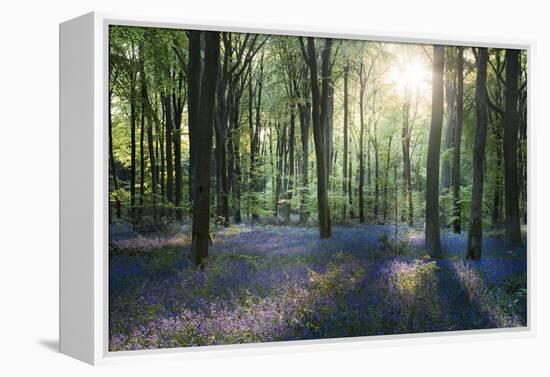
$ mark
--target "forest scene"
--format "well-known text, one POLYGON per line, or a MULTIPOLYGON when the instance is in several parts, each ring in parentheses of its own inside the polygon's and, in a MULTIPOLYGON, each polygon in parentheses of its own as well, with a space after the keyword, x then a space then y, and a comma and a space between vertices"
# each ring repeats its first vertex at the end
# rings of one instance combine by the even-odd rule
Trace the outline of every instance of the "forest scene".
POLYGON ((109 351, 116 351, 346 337, 523 327, 527 326, 527 53, 523 50, 461 46, 451 46, 227 32, 109 26, 109 351))

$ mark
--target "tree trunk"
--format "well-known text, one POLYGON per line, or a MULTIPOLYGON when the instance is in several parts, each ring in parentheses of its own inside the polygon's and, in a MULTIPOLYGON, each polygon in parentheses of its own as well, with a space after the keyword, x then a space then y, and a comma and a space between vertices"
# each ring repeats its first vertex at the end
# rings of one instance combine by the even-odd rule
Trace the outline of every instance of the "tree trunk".
POLYGON ((410 95, 408 94, 403 104, 402 144, 403 164, 403 179, 405 198, 408 204, 408 216, 407 218, 409 226, 413 226, 413 212, 412 193, 411 170, 411 160, 410 151, 411 135, 410 114, 410 95))
POLYGON ((242 181, 241 172, 241 164, 240 147, 239 143, 240 139, 240 109, 241 91, 236 89, 233 96, 232 125, 232 134, 230 140, 232 154, 233 158, 232 169, 232 178, 231 185, 233 205, 233 215, 235 223, 238 224, 242 222, 241 213, 241 179, 242 181))
POLYGON ((487 48, 478 48, 476 74, 476 125, 473 160, 473 174, 472 197, 469 224, 468 238, 466 254, 466 259, 480 260, 482 251, 482 220, 484 169, 484 159, 487 129, 487 112, 488 110, 486 85, 487 81, 487 70, 488 52, 487 48))
MULTIPOLYGON (((327 164, 327 179, 329 180, 332 175, 334 151, 333 146, 333 119, 334 97, 334 92, 332 80, 330 76, 330 69, 328 75, 328 78, 322 77, 323 87, 326 85, 327 90, 326 111, 325 122, 324 120, 325 127, 325 136, 327 164)), ((330 187, 329 183, 327 183, 327 187, 330 187)))
POLYGON ((506 214, 506 243, 510 246, 522 244, 521 236, 519 212, 518 177, 517 171, 518 125, 518 91, 519 69, 519 50, 506 49, 506 64, 506 105, 504 117, 504 129, 503 144, 505 168, 505 192, 506 214))
POLYGON ((166 153, 165 157, 166 161, 166 197, 169 203, 172 204, 174 203, 174 176, 172 147, 173 141, 172 139, 173 123, 170 96, 168 95, 163 95, 162 99, 164 104, 166 116, 165 133, 165 149, 166 153))
POLYGON ((135 221, 135 216, 136 194, 135 190, 136 178, 136 109, 136 87, 135 89, 136 81, 136 76, 132 71, 130 82, 130 120, 131 134, 130 136, 131 152, 130 185, 130 218, 132 223, 136 222, 135 221))
POLYGON ((189 168, 190 172, 189 187, 192 209, 194 205, 193 200, 195 197, 196 180, 198 179, 198 164, 196 154, 196 139, 198 123, 198 119, 200 104, 201 70, 201 31, 188 31, 187 33, 189 48, 189 54, 187 71, 188 85, 188 122, 189 144, 189 168))
POLYGON ((285 198, 286 202, 286 213, 285 211, 286 220, 285 218, 286 223, 290 223, 291 209, 291 202, 293 194, 294 174, 295 148, 295 113, 294 107, 292 104, 290 110, 291 111, 290 118, 289 146, 288 151, 289 149, 288 170, 288 178, 285 198))
MULTIPOLYGON (((227 155, 227 106, 225 93, 227 84, 224 79, 227 75, 227 73, 222 72, 221 77, 218 81, 217 86, 217 104, 216 108, 217 116, 214 123, 215 135, 215 150, 216 172, 216 197, 217 221, 225 227, 229 226, 228 184, 227 155)), ((224 62, 229 59, 227 50, 224 57, 224 62)), ((223 71, 227 70, 227 61, 223 66, 223 71)))
MULTIPOLYGON (((518 189, 520 197, 520 214, 524 224, 527 224, 527 206, 528 202, 527 197, 527 180, 528 182, 527 173, 528 166, 527 161, 527 90, 525 85, 525 89, 522 90, 520 94, 519 113, 519 127, 520 125, 518 151, 519 155, 518 162, 521 169, 518 169, 518 181, 521 185, 518 189)), ((525 76, 525 81, 528 79, 525 76)))
POLYGON ((439 210, 439 172, 440 158, 441 140, 443 117, 443 83, 444 61, 444 47, 439 45, 434 45, 433 50, 432 94, 432 116, 429 137, 427 164, 426 201, 426 222, 425 235, 426 251, 433 257, 441 257, 440 227, 439 210))
MULTIPOLYGON (((143 213, 144 200, 145 190, 145 146, 144 142, 145 136, 145 102, 142 96, 140 103, 140 139, 139 143, 140 149, 140 174, 139 207, 139 216, 141 217, 143 213)), ((140 81, 144 81, 144 77, 140 75, 140 81)))
POLYGON ((348 197, 348 201, 350 209, 350 218, 353 219, 355 218, 355 213, 353 207, 353 202, 352 181, 352 170, 353 172, 352 165, 352 159, 349 159, 349 165, 348 172, 347 185, 348 185, 347 189, 348 197))
POLYGON ((156 205, 158 187, 157 178, 158 175, 154 148, 153 127, 153 123, 150 114, 151 109, 149 99, 147 87, 147 82, 145 74, 144 62, 140 59, 141 92, 142 111, 148 122, 147 133, 147 141, 149 158, 151 173, 151 187, 152 191, 151 198, 154 223, 158 223, 158 217, 156 205))
POLYGON ((327 160, 326 152, 327 154, 325 135, 323 128, 327 114, 328 98, 328 90, 330 69, 329 64, 332 43, 332 39, 325 39, 325 47, 322 52, 322 65, 321 69, 322 85, 322 95, 319 87, 317 67, 317 62, 314 38, 308 36, 307 43, 307 52, 306 52, 301 37, 300 40, 304 56, 309 65, 312 100, 312 109, 313 131, 316 158, 318 215, 320 235, 321 238, 328 238, 331 234, 330 210, 329 208, 327 188, 328 184, 328 173, 326 164, 327 160))
POLYGON ((176 220, 182 221, 183 217, 182 198, 182 186, 183 182, 181 160, 181 129, 183 108, 184 104, 181 96, 183 81, 183 79, 180 72, 178 93, 172 93, 174 120, 173 142, 174 152, 174 197, 176 210, 175 213, 176 220))
POLYGON ((493 205, 491 217, 493 225, 496 225, 500 223, 502 188, 502 179, 503 181, 502 172, 503 147, 502 140, 502 133, 501 120, 499 116, 495 114, 495 119, 493 123, 492 129, 495 142, 495 157, 496 161, 495 174, 495 178, 493 196, 493 205))
POLYGON ((383 198, 383 217, 384 223, 386 222, 389 208, 388 205, 388 186, 390 166, 391 152, 391 146, 393 138, 393 135, 389 135, 388 146, 386 160, 386 166, 384 175, 383 198))
MULTIPOLYGON (((359 208, 359 223, 365 223, 364 202, 364 178, 365 174, 364 163, 364 131, 365 127, 364 114, 364 98, 366 83, 363 77, 364 71, 364 67, 361 61, 360 72, 360 96, 359 101, 360 125, 359 148, 359 183, 358 194, 359 196, 358 200, 359 208)), ((369 168, 370 166, 370 156, 369 158, 369 168)), ((370 172, 369 175, 370 178, 370 172)))
POLYGON ((345 220, 347 211, 345 198, 346 198, 348 182, 347 183, 348 176, 347 172, 348 158, 348 82, 349 66, 346 62, 344 69, 344 104, 343 102, 344 110, 343 139, 343 177, 342 190, 344 199, 343 210, 343 219, 345 220))
MULTIPOLYGON (((212 141, 214 117, 214 109, 219 62, 220 40, 219 32, 205 32, 205 51, 204 74, 201 79, 201 85, 198 115, 198 121, 195 134, 197 165, 196 185, 194 200, 192 234, 192 258, 195 265, 203 267, 204 261, 208 256, 208 249, 210 240, 209 229, 210 207, 210 192, 212 141)), ((199 55, 192 58, 200 60, 200 51, 194 50, 199 55)))
MULTIPOLYGON (((159 134, 158 141, 160 153, 160 174, 159 178, 160 186, 160 194, 162 199, 163 205, 166 198, 165 170, 165 159, 164 136, 164 129, 161 123, 159 126, 159 134)), ((165 118, 165 113, 163 109, 163 121, 165 118)))
POLYGON ((259 137, 261 125, 261 104, 263 81, 263 54, 259 66, 259 73, 257 82, 256 100, 254 104, 254 94, 252 78, 252 73, 250 72, 249 82, 248 115, 248 119, 250 138, 250 194, 252 197, 252 217, 255 221, 259 218, 258 211, 258 196, 259 182, 256 176, 257 157, 259 144, 259 137), (253 110, 255 110, 255 123, 254 120, 253 110))
MULTIPOLYGON (((116 166, 113 149, 112 122, 111 104, 112 100, 112 90, 110 87, 109 92, 108 112, 109 140, 109 155, 110 169, 114 187, 114 191, 118 191, 119 188, 117 175, 116 170, 116 166)), ((115 197, 116 217, 119 218, 121 217, 121 205, 119 197, 115 197)), ((111 221, 111 215, 108 220, 111 221)))
POLYGON ((461 140, 463 116, 463 74, 464 66, 463 47, 458 47, 457 74, 457 80, 456 121, 454 136, 453 161, 452 169, 453 201, 453 231, 456 233, 461 233, 461 214, 460 191, 460 178, 461 140))
POLYGON ((448 49, 447 54, 447 64, 445 76, 445 89, 446 101, 447 115, 444 142, 444 158, 442 163, 441 182, 441 186, 442 192, 447 192, 451 186, 451 171, 450 156, 448 156, 446 152, 452 147, 453 142, 453 138, 455 115, 455 86, 452 68, 452 64, 454 64, 453 53, 455 49, 448 49))
POLYGON ((377 136, 377 122, 378 121, 374 120, 374 127, 373 131, 374 137, 373 135, 374 140, 373 144, 374 148, 375 169, 374 173, 374 186, 375 184, 374 193, 374 216, 378 221, 379 208, 380 186, 380 172, 379 149, 379 144, 377 136))
POLYGON ((311 104, 309 98, 307 87, 304 85, 304 96, 305 104, 303 105, 299 104, 300 114, 301 144, 302 142, 302 166, 301 170, 302 180, 301 196, 300 201, 300 223, 306 223, 309 216, 307 207, 308 187, 309 182, 308 178, 309 160, 309 132, 311 116, 311 104))

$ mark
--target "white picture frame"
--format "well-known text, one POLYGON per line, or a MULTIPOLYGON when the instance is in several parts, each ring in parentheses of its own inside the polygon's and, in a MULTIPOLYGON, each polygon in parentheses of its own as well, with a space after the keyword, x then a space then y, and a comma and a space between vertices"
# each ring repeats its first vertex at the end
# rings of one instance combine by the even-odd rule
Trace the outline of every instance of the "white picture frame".
MULTIPOLYGON (((528 324, 526 328, 462 331, 424 334, 379 336, 254 344, 116 352, 108 352, 108 157, 107 108, 108 72, 108 25, 127 25, 153 27, 327 37, 381 41, 526 49, 530 63, 534 61, 535 41, 502 38, 498 40, 480 37, 475 39, 435 34, 340 29, 328 30, 305 25, 260 25, 253 22, 242 23, 205 21, 200 23, 183 19, 164 17, 146 17, 96 12, 92 12, 60 24, 60 352, 91 364, 102 364, 164 358, 227 356, 244 353, 253 354, 294 352, 296 346, 304 350, 361 348, 401 342, 431 342, 470 341, 486 338, 534 337, 536 328, 534 272, 535 254, 532 247, 533 227, 528 234, 528 324)), ((528 145, 529 157, 533 156, 532 93, 532 84, 535 72, 529 63, 528 72, 528 145)), ((535 218, 533 205, 533 188, 530 175, 528 181, 528 211, 529 221, 535 218)), ((533 159, 528 158, 529 170, 533 159)))

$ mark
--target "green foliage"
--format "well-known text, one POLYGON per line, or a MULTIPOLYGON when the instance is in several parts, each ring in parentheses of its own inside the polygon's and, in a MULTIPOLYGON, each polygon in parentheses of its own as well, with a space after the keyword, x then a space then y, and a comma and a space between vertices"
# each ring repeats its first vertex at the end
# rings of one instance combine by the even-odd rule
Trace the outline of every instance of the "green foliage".
POLYGON ((390 258, 406 256, 410 256, 413 255, 413 251, 408 241, 398 239, 398 240, 384 232, 379 239, 379 246, 377 250, 373 254, 373 258, 383 260, 390 258))
POLYGON ((317 294, 324 296, 328 295, 337 297, 355 286, 365 274, 367 266, 361 264, 352 256, 343 252, 337 252, 334 256, 332 261, 327 264, 327 269, 325 273, 319 273, 308 267, 309 280, 313 289, 317 290, 317 294))
MULTIPOLYGON (((431 61, 424 46, 337 40, 334 45, 331 61, 332 109, 331 115, 333 152, 328 194, 332 223, 356 223, 359 212, 360 96, 362 68, 366 87, 363 115, 365 126, 363 144, 365 184, 363 188, 364 212, 368 223, 405 223, 408 219, 408 202, 404 195, 403 166, 403 137, 404 105, 409 103, 411 177, 412 187, 413 223, 418 228, 424 227, 427 143, 431 114, 429 88, 431 61), (343 77, 344 67, 349 67, 348 94, 348 161, 352 163, 351 182, 351 206, 344 185, 343 148, 344 99, 343 77), (383 213, 384 202, 387 206, 385 217, 383 213)), ((111 26, 110 31, 110 70, 112 145, 118 190, 111 178, 109 198, 112 208, 120 204, 123 217, 133 222, 141 231, 153 230, 166 219, 173 219, 178 211, 186 219, 192 218, 190 195, 190 169, 187 95, 189 79, 186 75, 189 51, 187 33, 181 30, 119 26, 111 26), (166 109, 161 99, 167 94, 180 96, 183 102, 180 120, 181 130, 173 130, 173 137, 181 143, 182 194, 179 208, 167 195, 167 126, 166 109), (136 112, 136 199, 139 216, 130 220, 130 176, 131 164, 130 123, 131 104, 136 112), (151 157, 148 148, 148 135, 141 135, 141 119, 146 131, 151 130, 157 171, 157 194, 153 193, 151 157), (147 89, 147 103, 142 103, 142 83, 147 89), (142 175, 144 179, 142 198, 139 185, 142 175), (140 137, 144 137, 143 152, 140 145, 140 137)), ((303 154, 301 112, 311 101, 309 78, 297 37, 271 36, 256 53, 231 91, 242 85, 238 103, 225 102, 230 115, 237 115, 236 120, 227 119, 227 166, 229 218, 222 218, 217 212, 216 194, 219 179, 216 164, 212 164, 211 204, 212 224, 232 223, 235 206, 239 203, 242 220, 268 224, 287 223, 286 210, 290 207, 290 223, 297 223, 306 213, 307 225, 317 225, 317 185, 315 148, 310 123, 308 133, 308 184, 303 183, 302 166, 303 154), (253 177, 250 156, 253 130, 259 120, 259 141, 253 177), (294 115, 294 161, 290 161, 290 122, 294 115), (278 199, 277 194, 277 176, 281 181, 278 199), (262 100, 257 97, 261 86, 262 100)), ((465 49, 463 130, 462 134, 460 198, 462 227, 467 230, 471 198, 473 145, 475 141, 475 59, 470 50, 465 49)), ((502 218, 492 223, 493 196, 504 189, 503 165, 496 153, 502 145, 502 119, 491 112, 486 151, 483 214, 483 229, 489 232, 502 218)), ((247 37, 243 34, 227 33, 222 41, 222 57, 227 48, 233 52, 228 67, 238 63, 237 56, 247 37)), ((454 219, 452 190, 440 193, 441 225, 449 228, 454 219)), ((491 99, 503 95, 497 72, 490 67, 487 86, 491 99)), ((442 148, 440 160, 453 163, 454 148, 442 148)), ((490 54, 491 63, 496 64, 504 52, 494 50, 490 54)), ((523 195, 520 207, 525 207, 526 199, 523 195)), ((224 96, 228 98, 229 88, 225 88, 224 96)))

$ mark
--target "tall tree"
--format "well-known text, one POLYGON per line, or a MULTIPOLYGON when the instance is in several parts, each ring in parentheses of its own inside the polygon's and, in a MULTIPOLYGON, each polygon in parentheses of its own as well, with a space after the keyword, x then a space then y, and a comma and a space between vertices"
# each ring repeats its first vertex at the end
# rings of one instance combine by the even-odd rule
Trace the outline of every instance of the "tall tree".
POLYGON ((439 212, 439 172, 440 158, 441 140, 443 117, 443 84, 444 62, 444 46, 438 45, 434 45, 433 50, 432 89, 432 109, 428 148, 426 190, 426 216, 425 237, 426 249, 432 257, 441 257, 440 225, 439 212))
POLYGON ((130 121, 131 133, 130 137, 131 153, 130 183, 130 217, 132 222, 134 222, 136 218, 136 144, 136 140, 137 108, 136 100, 137 102, 136 87, 136 74, 133 62, 130 67, 130 93, 129 97, 130 105, 130 121))
POLYGON ((184 82, 184 73, 182 68, 179 68, 174 75, 175 86, 172 90, 171 96, 173 115, 173 133, 174 163, 174 197, 175 213, 176 219, 181 221, 183 217, 182 200, 183 195, 182 191, 183 187, 182 164, 181 166, 182 158, 181 140, 182 136, 182 116, 185 103, 184 82))
POLYGON ((174 204, 174 174, 173 143, 173 117, 170 95, 167 93, 162 94, 162 99, 165 115, 165 146, 166 178, 166 198, 170 204, 174 204))
POLYGON ((250 144, 250 166, 249 170, 250 192, 252 199, 252 219, 259 219, 258 208, 258 204, 259 178, 257 178, 258 152, 260 140, 260 132, 262 123, 261 114, 262 95, 264 75, 264 55, 262 52, 257 66, 256 83, 254 84, 251 65, 249 69, 248 89, 248 121, 250 144))
POLYGON ((492 223, 495 225, 500 223, 502 217, 503 197, 503 171, 502 167, 503 163, 503 147, 502 143, 503 137, 503 130, 504 106, 503 102, 504 94, 503 86, 505 85, 504 70, 505 66, 502 59, 502 50, 498 49, 493 49, 494 55, 494 64, 489 57, 489 63, 492 68, 495 77, 494 92, 493 96, 488 90, 489 120, 495 145, 495 153, 496 165, 494 171, 493 198, 492 215, 491 213, 492 223))
MULTIPOLYGON (((195 134, 197 165, 195 180, 196 188, 194 192, 194 200, 192 234, 192 258, 196 266, 202 267, 208 255, 208 248, 210 240, 209 229, 210 207, 210 184, 212 144, 214 117, 214 111, 220 52, 220 37, 219 32, 205 32, 204 74, 201 79, 201 83, 198 116, 198 121, 195 134)), ((195 56, 191 59, 200 59, 200 56, 195 56)), ((198 53, 195 48, 194 53, 198 53)))
POLYGON ((364 73, 364 66, 361 60, 359 71, 359 81, 360 86, 359 105, 360 124, 359 147, 359 183, 358 192, 359 196, 358 200, 359 208, 359 222, 363 224, 365 220, 364 205, 364 178, 365 174, 364 163, 364 144, 365 122, 364 118, 365 96, 366 85, 367 79, 364 73))
POLYGON ((308 189, 309 179, 309 138, 311 119, 311 104, 309 92, 310 91, 306 80, 304 78, 302 86, 302 95, 303 101, 298 101, 298 106, 300 117, 301 142, 302 146, 301 188, 300 207, 300 222, 305 223, 309 215, 307 208, 308 189))
POLYGON ((151 105, 149 100, 148 87, 145 71, 144 59, 140 57, 139 66, 140 64, 141 90, 141 99, 143 115, 144 115, 148 122, 147 131, 147 142, 151 176, 151 188, 152 192, 151 196, 153 215, 154 223, 158 223, 156 202, 157 200, 158 190, 157 175, 158 177, 156 158, 154 148, 154 143, 153 126, 151 105))
POLYGON ((372 94, 372 98, 371 117, 369 123, 372 124, 372 132, 370 129, 370 124, 368 133, 370 138, 369 143, 373 146, 374 152, 374 204, 373 213, 374 217, 378 220, 379 211, 380 191, 380 142, 378 138, 378 125, 381 114, 377 114, 376 108, 377 90, 374 90, 372 94))
POLYGON ((247 68, 252 62, 255 55, 267 41, 269 37, 263 37, 257 34, 237 34, 224 32, 221 37, 223 44, 223 56, 220 62, 220 74, 217 86, 217 100, 215 124, 215 149, 216 171, 216 205, 218 220, 225 226, 229 226, 229 205, 230 181, 228 165, 228 152, 232 153, 228 148, 228 136, 230 115, 235 112, 233 107, 235 103, 232 99, 241 76, 247 72, 247 68))
MULTIPOLYGON (((366 121, 365 120, 365 114, 367 107, 365 95, 368 82, 376 61, 383 51, 383 46, 371 60, 367 71, 362 58, 360 59, 358 71, 359 81, 359 106, 360 124, 359 147, 359 161, 358 188, 359 222, 363 223, 365 219, 364 184, 365 186, 365 166, 364 145, 366 121)), ((370 145, 373 144, 376 150, 378 147, 378 141, 375 129, 373 138, 369 125, 367 130, 367 186, 371 185, 371 178, 370 145)), ((372 118, 375 117, 374 105, 376 94, 376 89, 373 95, 373 105, 372 118)), ((375 205, 376 210, 377 215, 377 205, 375 205)), ((378 194, 378 185, 376 191, 378 194)), ((378 156, 377 150, 375 155, 378 156)))
MULTIPOLYGON (((143 213, 145 191, 145 143, 144 145, 145 137, 145 115, 146 111, 145 110, 146 106, 144 97, 140 95, 140 138, 139 142, 140 156, 140 180, 139 203, 139 211, 140 217, 143 213)), ((140 77, 141 87, 146 79, 145 75, 140 71, 140 77)), ((139 51, 138 63, 142 58, 143 50, 140 46, 139 51)))
POLYGON ((454 136, 452 175, 453 197, 453 231, 456 233, 461 233, 461 212, 460 189, 460 183, 461 177, 460 170, 462 127, 463 120, 464 74, 464 64, 463 47, 458 47, 457 68, 457 87, 456 110, 456 120, 454 136))
POLYGON ((198 123, 200 93, 201 83, 201 32, 195 31, 187 31, 188 43, 188 63, 187 67, 188 87, 187 96, 188 94, 188 122, 189 144, 189 188, 192 208, 194 204, 196 180, 198 173, 197 152, 196 147, 197 143, 196 139, 198 123))
POLYGON ((506 81, 504 125, 503 148, 504 152, 505 172, 506 234, 506 243, 509 245, 518 245, 522 242, 521 237, 519 208, 519 204, 517 162, 518 154, 517 150, 518 146, 518 91, 519 69, 519 50, 507 49, 505 57, 506 71, 506 81))
POLYGON ((407 221, 409 226, 413 226, 413 210, 412 191, 411 168, 411 141, 413 125, 410 114, 411 98, 410 88, 407 88, 404 101, 402 107, 402 137, 401 139, 402 143, 403 165, 403 181, 405 196, 405 198, 408 204, 408 211, 407 221))
POLYGON ((317 57, 314 38, 308 36, 307 43, 307 51, 304 45, 303 39, 299 38, 301 49, 310 71, 310 81, 312 97, 312 109, 313 131, 316 159, 317 181, 317 196, 319 228, 321 238, 327 238, 331 236, 331 226, 330 213, 327 188, 328 184, 328 170, 326 165, 327 159, 326 155, 327 151, 326 146, 325 133, 323 127, 325 123, 328 101, 328 91, 329 79, 328 77, 330 66, 329 60, 331 55, 332 39, 329 38, 325 39, 325 45, 321 55, 322 64, 321 62, 322 93, 319 87, 317 63, 317 57))
MULTIPOLYGON (((112 113, 111 109, 112 107, 112 100, 114 88, 114 84, 116 80, 117 75, 114 74, 113 69, 112 57, 111 50, 111 46, 109 46, 110 55, 109 74, 109 82, 108 113, 108 121, 109 143, 109 167, 115 191, 119 191, 119 187, 115 160, 113 148, 113 139, 112 128, 113 130, 112 113)), ((116 209, 116 217, 119 218, 121 217, 121 203, 118 195, 114 197, 116 209)), ((109 216, 109 221, 112 221, 111 216, 109 216)))
POLYGON ((450 157, 447 152, 452 148, 453 141, 453 137, 455 118, 455 81, 453 69, 455 57, 454 48, 448 48, 446 51, 446 58, 445 85, 446 107, 447 111, 446 116, 446 122, 444 140, 444 153, 442 165, 441 180, 441 189, 445 192, 447 192, 451 186, 451 168, 450 157))
POLYGON ((348 166, 348 83, 349 67, 349 63, 346 62, 346 64, 344 67, 344 97, 343 101, 344 111, 343 136, 343 165, 342 163, 343 171, 343 177, 342 190, 344 198, 343 211, 343 217, 345 220, 347 211, 346 206, 346 197, 348 186, 348 174, 347 170, 348 166))
POLYGON ((472 197, 469 224, 468 238, 466 254, 466 259, 480 260, 482 251, 482 234, 483 230, 482 223, 483 190, 484 176, 484 159, 487 130, 487 114, 488 110, 486 82, 487 84, 487 70, 488 52, 487 48, 477 48, 476 81, 476 125, 473 160, 473 174, 472 197))
POLYGON ((393 133, 388 136, 388 143, 386 159, 386 166, 384 172, 383 195, 383 218, 384 222, 387 220, 389 208, 388 201, 389 197, 388 193, 389 177, 391 157, 391 148, 393 137, 393 133))

